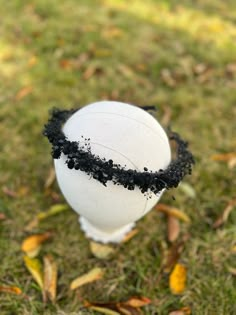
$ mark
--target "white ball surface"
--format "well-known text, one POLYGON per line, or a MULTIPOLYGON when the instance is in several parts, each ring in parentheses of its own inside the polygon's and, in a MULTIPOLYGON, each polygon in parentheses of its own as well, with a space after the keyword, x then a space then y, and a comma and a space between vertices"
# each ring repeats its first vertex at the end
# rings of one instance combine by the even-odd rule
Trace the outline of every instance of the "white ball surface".
MULTIPOLYGON (((70 141, 78 141, 82 144, 83 138, 80 137, 90 138, 91 149, 92 153, 108 160, 112 159, 114 163, 124 166, 126 165, 126 169, 133 169, 143 172, 146 166, 148 170, 157 171, 160 169, 165 169, 169 164, 171 160, 171 155, 169 142, 166 133, 157 121, 147 112, 135 106, 123 103, 110 101, 101 101, 86 106, 76 112, 68 119, 63 128, 64 133, 70 141)), ((55 160, 55 168, 58 182, 61 190, 71 207, 94 226, 103 231, 109 232, 122 227, 139 219, 155 205, 161 196, 162 192, 157 196, 152 193, 152 198, 148 200, 138 187, 131 191, 120 185, 114 185, 111 181, 107 182, 107 187, 89 176, 84 172, 68 168, 65 162, 67 157, 62 154, 61 158, 55 160)))

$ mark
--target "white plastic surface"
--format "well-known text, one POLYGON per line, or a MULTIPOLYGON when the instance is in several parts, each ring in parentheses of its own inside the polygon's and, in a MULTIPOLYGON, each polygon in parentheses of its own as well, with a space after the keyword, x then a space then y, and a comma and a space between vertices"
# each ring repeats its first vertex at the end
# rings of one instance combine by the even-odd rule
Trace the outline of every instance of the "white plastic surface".
MULTIPOLYGON (((160 169, 164 169, 169 165, 171 158, 170 146, 165 132, 157 121, 149 114, 145 111, 135 106, 117 102, 103 101, 91 104, 79 110, 69 118, 64 126, 63 131, 70 141, 80 141, 84 138, 90 138, 91 151, 102 158, 111 159, 116 163, 120 164, 128 169, 135 169, 142 172, 145 166, 148 170, 157 171, 160 169)), ((62 155, 61 159, 55 160, 55 168, 58 182, 61 190, 67 201, 76 212, 84 217, 95 229, 108 236, 97 239, 96 233, 88 231, 87 235, 97 240, 105 242, 114 241, 110 235, 118 229, 123 230, 124 226, 131 224, 140 218, 152 208, 157 203, 162 193, 156 196, 151 192, 152 198, 148 200, 137 187, 134 191, 130 191, 122 186, 115 185, 111 182, 107 182, 107 187, 103 186, 99 181, 89 177, 86 173, 76 170, 70 170, 65 163, 66 157, 62 155)))

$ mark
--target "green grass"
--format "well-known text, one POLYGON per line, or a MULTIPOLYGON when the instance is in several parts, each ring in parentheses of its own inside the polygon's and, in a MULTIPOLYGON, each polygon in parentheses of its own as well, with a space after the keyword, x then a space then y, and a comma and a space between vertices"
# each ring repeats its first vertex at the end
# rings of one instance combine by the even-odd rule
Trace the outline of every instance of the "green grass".
MULTIPOLYGON (((235 256, 230 251, 236 240, 236 214, 232 212, 228 221, 221 229, 213 230, 212 224, 235 194, 235 168, 230 170, 225 163, 213 162, 210 158, 213 153, 235 152, 236 82, 236 70, 228 72, 229 65, 235 63, 236 49, 236 12, 235 1, 209 0, 205 1, 105 0, 30 1, 14 0, 8 1, 0 0, 1 13, 0 44, 0 173, 0 185, 16 192, 26 186, 26 194, 13 199, 0 190, 0 212, 6 213, 8 219, 0 223, 0 285, 18 285, 29 298, 0 293, 0 315, 27 314, 94 314, 90 311, 81 310, 82 300, 99 301, 114 301, 125 300, 134 295, 143 295, 152 299, 153 303, 143 309, 145 314, 164 314, 184 306, 190 306, 194 315, 236 315, 236 281, 228 271, 227 266, 235 266, 235 256), (79 228, 74 211, 65 212, 42 223, 34 232, 53 230, 55 235, 53 241, 44 245, 40 258, 46 253, 52 253, 59 266, 58 300, 55 305, 43 305, 40 291, 25 268, 20 247, 27 234, 24 230, 25 225, 40 211, 47 210, 53 202, 51 197, 45 195, 44 183, 52 163, 49 144, 41 133, 44 124, 47 120, 49 109, 55 106, 62 108, 79 107, 100 99, 113 99, 140 105, 154 104, 158 109, 157 117, 162 120, 166 106, 172 110, 171 126, 189 141, 197 162, 192 176, 185 179, 195 188, 197 199, 190 199, 179 189, 166 193, 162 201, 185 211, 193 219, 190 226, 182 225, 182 234, 188 233, 190 237, 181 258, 188 270, 187 290, 180 296, 171 295, 166 275, 157 283, 162 257, 161 248, 169 246, 166 240, 166 219, 154 211, 138 222, 139 234, 128 243, 118 246, 116 254, 109 262, 100 261, 91 255, 88 242, 79 228), (68 291, 69 281, 96 265, 106 267, 107 271, 103 280, 83 287, 75 294, 68 291), (163 77, 163 69, 167 69, 175 83, 173 87, 163 77), (195 73, 199 64, 205 64, 208 70, 203 75, 195 73), (30 92, 22 98, 18 92, 26 88, 30 92), (172 193, 177 200, 172 200, 172 193)), ((56 182, 52 190, 60 194, 56 182)), ((61 194, 59 202, 64 202, 61 194)))

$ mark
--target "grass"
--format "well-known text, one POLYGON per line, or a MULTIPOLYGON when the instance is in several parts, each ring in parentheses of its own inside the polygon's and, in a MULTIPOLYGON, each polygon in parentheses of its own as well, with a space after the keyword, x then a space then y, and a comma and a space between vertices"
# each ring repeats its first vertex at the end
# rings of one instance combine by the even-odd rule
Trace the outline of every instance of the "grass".
MULTIPOLYGON (((234 1, 174 1, 108 0, 26 1, 18 0, 6 1, 0 0, 1 11, 0 48, 0 130, 1 134, 0 151, 0 185, 0 212, 5 212, 8 218, 0 223, 0 250, 1 254, 0 285, 15 285, 20 287, 29 298, 0 293, 0 315, 20 314, 29 315, 44 314, 93 314, 93 311, 81 310, 83 300, 98 301, 116 301, 125 300, 134 295, 144 295, 153 300, 152 304, 144 308, 144 314, 166 314, 183 306, 190 306, 194 315, 233 315, 236 311, 236 300, 235 279, 226 268, 235 264, 231 249, 235 242, 236 232, 235 228, 236 216, 234 211, 224 226, 216 230, 212 229, 212 224, 235 194, 235 169, 229 169, 225 163, 214 162, 210 158, 212 154, 235 151, 236 52, 236 10, 234 1), (153 104, 158 108, 157 116, 162 121, 167 108, 171 109, 171 126, 189 141, 197 162, 192 176, 184 180, 194 187, 198 198, 192 200, 179 189, 166 193, 161 201, 184 210, 192 218, 191 226, 182 225, 182 233, 191 235, 180 259, 188 268, 188 280, 186 290, 180 297, 170 293, 166 275, 157 283, 162 257, 161 248, 169 246, 166 240, 166 219, 153 211, 138 222, 139 233, 128 243, 118 246, 115 257, 108 262, 100 261, 91 255, 87 239, 79 229, 76 214, 72 211, 63 213, 44 222, 32 232, 54 231, 55 236, 52 242, 43 246, 42 256, 46 253, 52 253, 59 266, 58 300, 55 305, 43 305, 40 290, 24 267, 20 246, 27 234, 24 230, 25 225, 40 211, 46 210, 55 202, 51 195, 45 195, 44 184, 52 164, 49 145, 41 133, 51 107, 68 108, 84 105, 102 99, 112 99, 140 105, 153 104), (83 287, 75 294, 68 292, 69 281, 96 265, 106 267, 105 279, 83 287), (4 186, 18 195, 14 199, 4 193, 4 186), (176 201, 170 198, 174 194, 176 201)), ((55 182, 52 190, 60 196, 58 202, 64 201, 55 182)))

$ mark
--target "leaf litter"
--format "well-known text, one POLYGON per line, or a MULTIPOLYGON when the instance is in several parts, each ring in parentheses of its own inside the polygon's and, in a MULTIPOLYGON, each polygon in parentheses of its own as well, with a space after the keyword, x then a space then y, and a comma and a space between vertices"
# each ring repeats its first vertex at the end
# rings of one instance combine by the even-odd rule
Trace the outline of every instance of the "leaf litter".
POLYGON ((98 267, 95 267, 95 268, 73 280, 70 285, 70 290, 74 290, 81 286, 85 285, 85 284, 93 282, 98 280, 102 278, 104 274, 104 270, 98 267))

